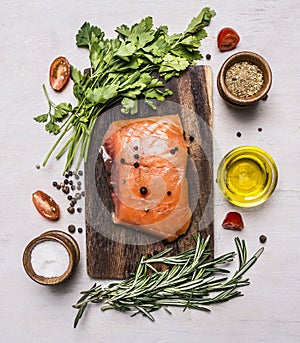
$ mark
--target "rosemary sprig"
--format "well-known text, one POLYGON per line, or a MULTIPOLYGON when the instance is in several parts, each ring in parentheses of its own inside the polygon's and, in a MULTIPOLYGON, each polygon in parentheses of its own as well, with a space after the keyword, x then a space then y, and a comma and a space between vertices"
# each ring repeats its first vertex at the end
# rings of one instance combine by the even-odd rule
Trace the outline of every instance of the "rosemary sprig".
POLYGON ((163 308, 170 314, 168 307, 180 307, 184 310, 188 308, 206 311, 210 311, 208 305, 227 301, 243 295, 238 288, 246 286, 250 284, 249 280, 241 278, 244 274, 257 260, 264 250, 260 248, 248 261, 245 241, 235 237, 235 242, 239 259, 239 269, 230 277, 224 277, 229 271, 221 266, 233 261, 236 253, 231 252, 211 260, 208 245, 210 239, 209 235, 205 240, 200 234, 195 237, 196 244, 194 248, 180 253, 174 256, 166 256, 172 249, 168 249, 148 259, 143 256, 139 260, 135 273, 129 278, 119 283, 114 283, 105 288, 100 285, 94 284, 91 289, 81 292, 83 295, 73 307, 79 310, 74 321, 75 328, 89 303, 102 303, 101 310, 113 309, 123 312, 132 312, 132 316, 139 313, 154 321, 151 312, 163 308), (163 271, 158 271, 153 267, 152 263, 158 263, 166 265, 167 269, 163 271))

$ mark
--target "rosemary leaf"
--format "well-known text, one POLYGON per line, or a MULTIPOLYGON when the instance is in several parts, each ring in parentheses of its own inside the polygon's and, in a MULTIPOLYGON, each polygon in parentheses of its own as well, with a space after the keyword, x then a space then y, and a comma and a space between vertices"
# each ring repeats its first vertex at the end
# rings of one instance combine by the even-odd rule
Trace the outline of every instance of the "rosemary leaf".
POLYGON ((180 307, 184 309, 194 309, 204 311, 211 311, 207 306, 230 300, 243 295, 239 289, 250 284, 249 280, 242 278, 246 271, 253 266, 264 250, 260 249, 247 261, 247 251, 245 241, 236 237, 235 241, 239 263, 239 269, 230 277, 230 272, 222 266, 233 261, 237 253, 231 252, 210 260, 210 253, 208 246, 210 237, 203 239, 199 233, 195 238, 195 247, 174 256, 166 256, 171 252, 170 248, 148 259, 142 256, 138 262, 136 270, 131 277, 119 283, 113 283, 104 288, 95 284, 89 290, 81 292, 83 295, 73 307, 79 310, 74 321, 74 327, 76 327, 89 303, 99 303, 102 311, 113 309, 122 312, 131 312, 131 315, 141 314, 154 322, 154 318, 151 312, 164 308, 170 314, 169 307, 180 307), (151 265, 155 263, 162 264, 164 271, 159 271, 151 265))

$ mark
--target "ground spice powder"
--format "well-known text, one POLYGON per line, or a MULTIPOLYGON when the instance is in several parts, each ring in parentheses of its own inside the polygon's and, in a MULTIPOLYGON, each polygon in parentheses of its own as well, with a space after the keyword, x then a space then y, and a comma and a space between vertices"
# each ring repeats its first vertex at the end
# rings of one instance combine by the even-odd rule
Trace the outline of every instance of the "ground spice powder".
POLYGON ((252 96, 256 94, 261 88, 264 82, 262 70, 256 65, 249 62, 244 61, 238 62, 232 65, 227 71, 225 77, 225 82, 228 89, 234 96, 242 98, 247 98, 252 96))

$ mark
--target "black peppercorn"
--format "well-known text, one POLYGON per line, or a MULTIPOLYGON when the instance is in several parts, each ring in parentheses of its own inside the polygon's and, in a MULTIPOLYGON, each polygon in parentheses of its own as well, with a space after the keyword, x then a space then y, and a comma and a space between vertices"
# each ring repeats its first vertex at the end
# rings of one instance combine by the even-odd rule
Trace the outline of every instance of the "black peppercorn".
POLYGON ((82 176, 83 175, 83 171, 79 170, 81 171, 78 171, 78 175, 82 176))
POLYGON ((167 194, 169 197, 171 195, 171 191, 168 191, 167 194))
POLYGON ((139 167, 139 163, 137 162, 135 162, 134 165, 135 168, 138 168, 139 167))
POLYGON ((82 212, 82 208, 80 207, 78 207, 77 210, 78 213, 81 213, 82 212))
POLYGON ((138 150, 138 146, 134 146, 133 148, 134 150, 138 150))
POLYGON ((56 187, 58 191, 59 190, 61 189, 61 185, 58 184, 56 187))
POLYGON ((143 195, 147 194, 147 188, 145 187, 141 187, 140 189, 140 193, 143 195))
POLYGON ((83 229, 82 228, 78 228, 78 233, 82 233, 83 231, 83 229))
POLYGON ((68 227, 68 231, 71 233, 75 233, 75 226, 72 224, 71 223, 68 227))
POLYGON ((56 181, 55 181, 51 184, 55 187, 57 187, 57 185, 58 185, 56 181))
POLYGON ((135 154, 134 157, 135 159, 139 159, 139 155, 137 154, 135 154))
POLYGON ((125 163, 125 159, 123 158, 121 158, 120 161, 121 163, 125 163))
POLYGON ((63 185, 62 190, 65 194, 67 194, 71 191, 70 190, 68 186, 64 186, 63 185))
POLYGON ((67 199, 70 200, 72 200, 72 196, 70 195, 68 195, 67 199))
POLYGON ((75 211, 74 207, 70 206, 71 207, 68 207, 67 211, 71 214, 73 214, 75 211))
POLYGON ((75 195, 75 199, 78 200, 81 198, 81 194, 80 193, 76 193, 75 195))
POLYGON ((71 201, 71 206, 74 206, 77 202, 78 201, 74 198, 72 198, 71 201))
POLYGON ((259 239, 261 243, 265 243, 267 239, 268 238, 264 235, 261 235, 259 238, 259 239))
POLYGON ((69 184, 69 180, 67 179, 65 179, 64 182, 65 185, 68 185, 69 184))

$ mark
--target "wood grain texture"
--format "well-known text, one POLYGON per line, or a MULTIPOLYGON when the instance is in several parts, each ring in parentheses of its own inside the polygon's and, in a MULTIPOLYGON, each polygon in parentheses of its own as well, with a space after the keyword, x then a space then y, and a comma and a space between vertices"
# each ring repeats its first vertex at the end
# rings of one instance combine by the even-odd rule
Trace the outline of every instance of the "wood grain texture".
POLYGON ((153 111, 140 100, 138 117, 147 117, 153 115, 180 114, 185 136, 188 143, 189 151, 188 172, 190 205, 193 211, 192 221, 187 233, 172 243, 164 242, 143 233, 118 225, 113 224, 111 216, 113 205, 106 177, 105 166, 99 151, 102 139, 110 123, 117 120, 128 119, 128 116, 120 112, 120 106, 114 107, 102 115, 96 123, 91 142, 89 158, 85 166, 86 215, 87 270, 90 277, 105 279, 120 279, 128 277, 135 269, 138 260, 141 254, 148 255, 172 247, 172 254, 185 250, 194 246, 193 234, 200 231, 203 236, 211 235, 210 247, 213 252, 213 198, 212 175, 213 148, 212 143, 211 68, 203 66, 196 66, 188 69, 182 77, 171 80, 167 85, 174 93, 168 100, 157 105, 157 111, 153 111))

